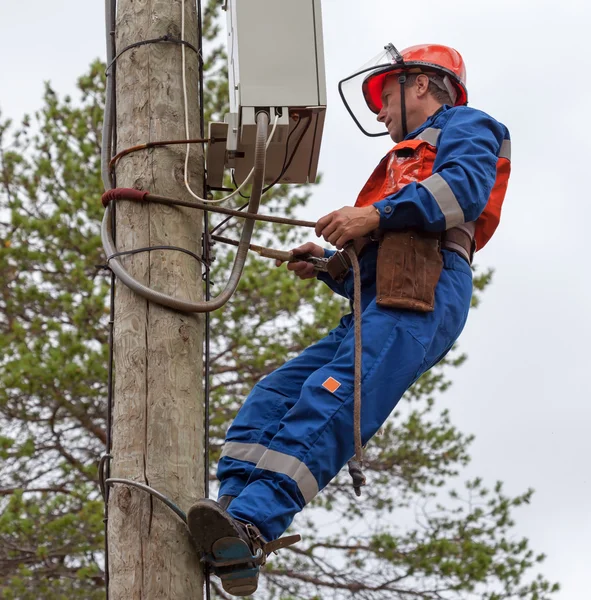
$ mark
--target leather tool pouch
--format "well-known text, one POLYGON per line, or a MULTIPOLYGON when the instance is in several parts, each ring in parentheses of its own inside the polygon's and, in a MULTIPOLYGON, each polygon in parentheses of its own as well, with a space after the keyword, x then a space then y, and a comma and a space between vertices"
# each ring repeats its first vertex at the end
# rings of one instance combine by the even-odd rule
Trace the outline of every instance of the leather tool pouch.
POLYGON ((435 290, 443 268, 443 261, 441 251, 441 235, 424 232, 410 231, 387 231, 380 242, 377 265, 377 304, 383 307, 412 310, 422 312, 430 312, 434 310, 435 290))

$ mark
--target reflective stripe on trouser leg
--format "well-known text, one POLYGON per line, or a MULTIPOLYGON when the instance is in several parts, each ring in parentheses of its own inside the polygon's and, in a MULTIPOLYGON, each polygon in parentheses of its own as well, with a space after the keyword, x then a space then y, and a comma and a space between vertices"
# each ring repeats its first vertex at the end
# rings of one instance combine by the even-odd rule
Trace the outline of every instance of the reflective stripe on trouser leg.
MULTIPOLYGON (((287 475, 296 482, 306 502, 311 501, 318 492, 317 482, 305 464, 292 456, 269 450, 260 444, 252 444, 236 442, 227 442, 224 446, 221 458, 232 459, 238 461, 252 463, 253 467, 287 475)), ((237 496, 238 494, 227 494, 228 486, 224 492, 220 491, 220 495, 228 495, 237 496)))
MULTIPOLYGON (((463 328, 470 303, 472 287, 470 268, 462 258, 451 252, 445 262, 452 262, 458 267, 457 271, 444 270, 436 293, 436 310, 432 313, 413 313, 378 308, 373 300, 363 314, 363 333, 365 340, 363 358, 362 436, 364 444, 376 433, 407 389, 420 375, 446 354, 463 328)), ((354 342, 352 330, 342 344, 333 361, 312 374, 304 385, 298 402, 284 417, 268 451, 293 459, 293 465, 305 464, 321 491, 354 454, 353 431, 353 364, 354 342), (333 394, 321 386, 328 376, 334 378, 342 384, 333 394)), ((252 474, 247 486, 231 506, 230 513, 237 518, 253 522, 268 539, 280 537, 295 516, 311 498, 302 483, 307 481, 301 468, 292 470, 292 475, 267 469, 263 458, 252 474)))
POLYGON ((318 343, 313 345, 259 382, 253 389, 227 432, 226 440, 218 466, 217 476, 220 482, 220 495, 238 496, 246 484, 252 471, 279 427, 280 421, 297 400, 300 394, 302 386, 311 373, 333 359, 351 324, 351 317, 347 316, 341 320, 340 324, 318 343))

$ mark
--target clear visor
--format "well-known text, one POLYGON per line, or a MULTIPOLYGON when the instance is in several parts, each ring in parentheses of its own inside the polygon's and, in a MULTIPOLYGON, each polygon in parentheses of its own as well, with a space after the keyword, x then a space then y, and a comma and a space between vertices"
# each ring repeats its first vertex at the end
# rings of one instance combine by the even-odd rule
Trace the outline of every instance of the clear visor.
POLYGON ((377 72, 392 66, 401 58, 394 46, 389 45, 375 57, 339 83, 339 91, 346 108, 357 125, 368 136, 375 137, 389 134, 384 125, 377 121, 377 115, 370 110, 363 94, 362 85, 365 79, 373 72, 377 72))

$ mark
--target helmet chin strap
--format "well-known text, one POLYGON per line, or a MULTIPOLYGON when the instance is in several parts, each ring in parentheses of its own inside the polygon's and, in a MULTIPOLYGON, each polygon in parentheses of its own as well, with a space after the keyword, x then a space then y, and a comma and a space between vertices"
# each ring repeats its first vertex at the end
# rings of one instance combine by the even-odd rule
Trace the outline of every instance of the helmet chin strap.
POLYGON ((407 81, 407 75, 404 73, 399 76, 398 81, 400 85, 401 95, 401 118, 402 124, 403 140, 408 135, 407 120, 406 108, 406 104, 405 85, 407 81))

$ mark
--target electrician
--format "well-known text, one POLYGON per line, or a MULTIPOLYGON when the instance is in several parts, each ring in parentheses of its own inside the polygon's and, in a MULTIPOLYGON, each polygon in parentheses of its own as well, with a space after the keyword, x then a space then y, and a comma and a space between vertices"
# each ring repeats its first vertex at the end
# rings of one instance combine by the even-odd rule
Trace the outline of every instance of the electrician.
MULTIPOLYGON (((376 135, 365 119, 368 115, 397 144, 378 164, 352 207, 343 207, 318 220, 315 233, 340 250, 353 240, 360 248, 363 353, 362 358, 362 440, 364 444, 377 432, 408 388, 448 353, 464 327, 472 299, 472 254, 486 245, 498 225, 510 171, 510 138, 506 127, 485 113, 467 106, 466 72, 462 56, 452 48, 433 44, 415 46, 400 53, 390 44, 376 61, 340 83, 341 96, 357 125, 368 135, 376 135), (353 108, 360 93, 370 112, 358 115, 353 108)), ((218 468, 220 495, 218 502, 200 499, 188 512, 189 528, 197 544, 230 595, 250 595, 256 590, 259 569, 269 551, 295 542, 293 537, 279 539, 297 514, 335 477, 354 453, 353 422, 354 360, 354 315, 348 313, 326 337, 260 381, 251 392, 228 431, 218 468)), ((336 280, 325 273, 317 274, 310 262, 298 261, 287 265, 301 280, 317 276, 343 297, 353 299, 353 275, 349 270, 336 280)), ((292 252, 324 257, 334 253, 308 242, 292 252)))

